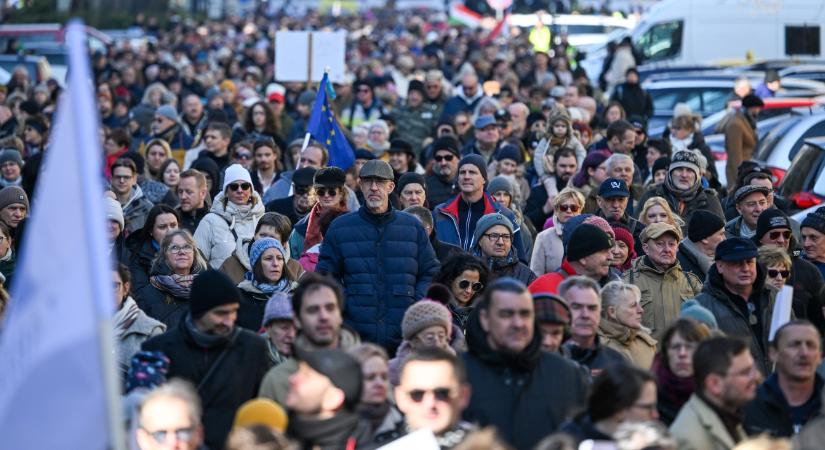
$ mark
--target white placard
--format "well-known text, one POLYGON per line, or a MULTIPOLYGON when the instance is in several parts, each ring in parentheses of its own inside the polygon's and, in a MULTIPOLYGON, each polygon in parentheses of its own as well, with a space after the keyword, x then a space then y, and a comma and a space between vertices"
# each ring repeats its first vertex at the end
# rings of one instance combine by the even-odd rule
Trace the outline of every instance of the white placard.
POLYGON ((793 287, 785 285, 776 297, 772 315, 771 325, 769 335, 769 342, 773 341, 775 333, 781 326, 790 321, 792 307, 793 291, 793 287))
POLYGON ((306 82, 310 63, 310 33, 312 37, 312 53, 311 57, 312 69, 311 78, 313 82, 319 82, 323 76, 325 69, 329 69, 329 77, 332 82, 343 82, 345 72, 346 36, 346 31, 326 32, 283 31, 276 33, 275 42, 275 80, 281 82, 306 82))
POLYGON ((423 450, 439 450, 439 445, 432 432, 426 429, 422 429, 408 434, 407 435, 379 448, 378 450, 406 450, 410 449, 423 450))

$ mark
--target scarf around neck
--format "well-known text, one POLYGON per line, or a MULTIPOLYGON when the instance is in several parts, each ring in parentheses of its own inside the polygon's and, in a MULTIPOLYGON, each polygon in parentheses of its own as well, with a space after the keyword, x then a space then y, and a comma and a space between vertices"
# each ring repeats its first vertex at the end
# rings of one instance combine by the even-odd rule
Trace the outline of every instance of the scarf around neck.
MULTIPOLYGON (((699 192, 701 185, 701 178, 697 176, 696 182, 688 190, 682 190, 676 187, 672 180, 672 176, 669 172, 665 179, 664 183, 667 190, 671 192, 678 201, 682 203, 688 203, 695 199, 699 192)), ((681 215, 683 214, 682 205, 676 205, 681 207, 678 209, 677 214, 681 215)))
POLYGON ((197 274, 181 275, 172 273, 174 274, 162 275, 154 275, 150 277, 150 283, 156 288, 173 296, 188 299, 191 291, 191 286, 197 274))
POLYGON ((139 314, 140 310, 133 298, 129 296, 124 300, 120 309, 115 313, 114 320, 114 328, 117 339, 122 339, 126 332, 132 325, 136 321, 139 314))

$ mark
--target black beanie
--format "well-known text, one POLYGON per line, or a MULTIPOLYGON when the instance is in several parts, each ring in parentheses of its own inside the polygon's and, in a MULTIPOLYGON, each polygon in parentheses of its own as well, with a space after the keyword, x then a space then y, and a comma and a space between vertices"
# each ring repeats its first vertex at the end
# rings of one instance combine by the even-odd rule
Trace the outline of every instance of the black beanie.
POLYGON ((651 171, 651 175, 655 175, 659 170, 668 170, 671 162, 670 157, 664 156, 655 160, 651 171))
POLYGON ((572 234, 566 250, 567 261, 576 261, 601 251, 611 249, 612 245, 610 241, 610 236, 600 228, 594 225, 588 224, 582 224, 574 230, 572 234))
POLYGON ((756 232, 754 236, 754 240, 757 245, 764 235, 770 231, 776 229, 785 229, 792 230, 790 220, 786 214, 777 208, 770 208, 760 213, 757 223, 756 232))
POLYGON ((234 283, 223 273, 217 270, 209 269, 196 276, 191 286, 190 301, 190 311, 193 318, 198 318, 207 312, 211 309, 222 305, 234 303, 240 303, 240 294, 234 283))
POLYGON ((688 228, 688 238, 693 242, 698 242, 705 239, 724 228, 725 224, 724 220, 715 214, 705 210, 696 210, 692 215, 689 221, 688 228))
POLYGON ((486 181, 488 176, 487 173, 487 165, 484 159, 481 155, 475 154, 470 154, 463 157, 459 162, 458 168, 460 169, 463 165, 470 164, 475 165, 479 170, 484 180, 486 181))
POLYGON ((424 94, 425 96, 425 86, 423 82, 419 80, 414 79, 414 80, 409 81, 408 92, 417 91, 423 96, 424 94))

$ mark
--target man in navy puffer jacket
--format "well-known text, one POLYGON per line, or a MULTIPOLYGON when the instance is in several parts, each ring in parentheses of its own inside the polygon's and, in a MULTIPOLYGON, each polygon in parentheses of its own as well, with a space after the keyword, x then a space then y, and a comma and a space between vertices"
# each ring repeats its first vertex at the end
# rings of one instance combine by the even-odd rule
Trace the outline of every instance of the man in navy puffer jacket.
POLYGON ((395 188, 392 168, 384 161, 374 160, 364 164, 358 176, 365 203, 359 210, 344 215, 333 221, 323 239, 316 271, 333 277, 341 281, 346 291, 344 318, 347 324, 360 333, 361 339, 383 345, 392 355, 402 339, 400 326, 405 311, 414 302, 422 298, 432 279, 439 269, 439 264, 423 226, 414 216, 393 209, 389 202, 389 195, 395 188))

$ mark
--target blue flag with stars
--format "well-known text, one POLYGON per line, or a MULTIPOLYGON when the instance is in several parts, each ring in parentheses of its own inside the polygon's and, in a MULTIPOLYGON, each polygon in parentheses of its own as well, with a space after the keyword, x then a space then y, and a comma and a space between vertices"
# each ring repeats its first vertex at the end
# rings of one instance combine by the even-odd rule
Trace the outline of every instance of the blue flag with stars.
POLYGON ((329 166, 335 166, 345 171, 355 162, 355 155, 349 143, 341 129, 329 102, 335 95, 329 82, 326 72, 321 81, 318 93, 315 100, 308 125, 308 133, 317 141, 326 147, 329 154, 329 166))

